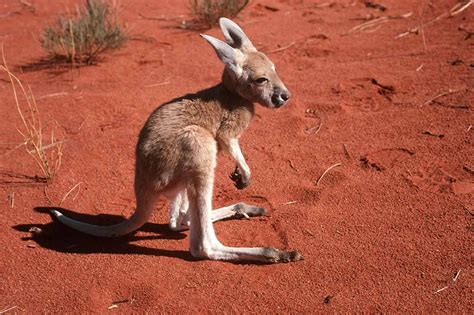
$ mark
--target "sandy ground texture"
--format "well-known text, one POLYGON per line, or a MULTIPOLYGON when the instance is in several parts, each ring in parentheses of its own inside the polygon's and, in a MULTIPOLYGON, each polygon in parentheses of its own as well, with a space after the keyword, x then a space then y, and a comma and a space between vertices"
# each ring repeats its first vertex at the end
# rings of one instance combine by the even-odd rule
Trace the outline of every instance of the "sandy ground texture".
MULTIPOLYGON (((455 0, 302 1, 254 0, 236 19, 259 49, 268 54, 294 97, 287 106, 273 111, 258 106, 254 120, 240 142, 253 173, 253 183, 245 190, 237 191, 228 177, 235 164, 228 156, 219 156, 213 206, 217 207, 241 201, 262 206, 270 212, 267 217, 221 222, 214 225, 222 243, 235 246, 267 245, 300 250, 306 259, 297 263, 270 265, 238 264, 193 259, 188 251, 188 232, 172 233, 167 226, 167 200, 160 201, 149 223, 132 236, 108 241, 79 234, 53 221, 46 209, 60 204, 66 214, 90 223, 113 224, 132 214, 135 206, 133 191, 134 152, 138 131, 154 108, 171 99, 218 83, 223 68, 209 45, 201 39, 198 32, 177 27, 189 17, 187 1, 122 1, 119 14, 133 38, 122 49, 106 54, 99 64, 74 69, 39 62, 45 55, 38 40, 44 26, 55 21, 58 14, 74 9, 76 1, 4 1, 0 1, 0 36, 10 68, 31 88, 37 100, 45 135, 53 128, 64 135, 62 165, 52 184, 47 186, 37 180, 42 172, 21 145, 22 137, 17 131, 21 123, 6 74, 0 75, 0 203, 0 310, 12 313, 201 312, 255 313, 370 312, 473 312, 473 272, 474 156, 473 137, 474 5, 451 17, 445 14, 459 2, 455 0), (423 31, 403 34, 424 24, 423 31), (41 228, 42 234, 29 232, 32 227, 41 228), (318 183, 322 174, 337 163, 318 183)), ((205 32, 222 39, 218 28, 205 32)))

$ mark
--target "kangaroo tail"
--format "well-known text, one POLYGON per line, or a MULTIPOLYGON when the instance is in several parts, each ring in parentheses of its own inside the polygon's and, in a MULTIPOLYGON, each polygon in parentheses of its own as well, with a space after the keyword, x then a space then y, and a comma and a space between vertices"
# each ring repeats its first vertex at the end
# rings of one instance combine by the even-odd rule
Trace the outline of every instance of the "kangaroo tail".
POLYGON ((102 237, 116 237, 126 235, 138 229, 145 224, 148 220, 154 207, 154 203, 155 197, 151 198, 144 198, 147 200, 139 200, 137 204, 137 209, 133 215, 128 219, 121 223, 109 226, 101 226, 84 223, 67 217, 57 210, 51 210, 52 214, 61 222, 72 229, 91 235, 102 237))

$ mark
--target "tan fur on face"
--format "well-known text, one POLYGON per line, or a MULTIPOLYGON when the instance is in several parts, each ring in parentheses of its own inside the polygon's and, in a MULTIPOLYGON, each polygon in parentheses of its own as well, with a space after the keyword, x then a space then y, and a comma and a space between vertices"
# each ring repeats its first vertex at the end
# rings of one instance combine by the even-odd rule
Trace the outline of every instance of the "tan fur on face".
POLYGON ((247 82, 249 82, 246 89, 238 88, 241 94, 248 99, 251 99, 255 102, 259 103, 264 106, 273 107, 271 100, 272 95, 276 89, 285 90, 287 89, 276 73, 274 65, 265 54, 257 51, 253 52, 245 53, 245 60, 242 67, 244 72, 248 77, 247 82), (262 85, 257 84, 255 81, 262 77, 268 79, 268 82, 262 85))

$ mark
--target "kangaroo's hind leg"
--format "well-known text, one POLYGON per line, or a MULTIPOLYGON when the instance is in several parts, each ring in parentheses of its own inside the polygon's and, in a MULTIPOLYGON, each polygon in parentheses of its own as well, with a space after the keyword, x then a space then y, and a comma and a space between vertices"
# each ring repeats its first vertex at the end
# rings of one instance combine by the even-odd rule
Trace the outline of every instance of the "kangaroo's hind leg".
POLYGON ((266 210, 260 207, 246 204, 246 203, 241 202, 239 203, 217 209, 212 211, 212 216, 211 218, 212 222, 228 219, 236 219, 247 218, 255 216, 262 216, 266 214, 266 210))
POLYGON ((185 149, 191 151, 189 163, 190 169, 193 170, 189 177, 188 196, 189 201, 190 227, 190 246, 191 254, 195 257, 218 260, 246 261, 250 260, 270 263, 294 261, 302 259, 302 257, 297 251, 285 251, 267 247, 255 247, 249 248, 225 246, 218 241, 213 227, 212 218, 212 196, 214 181, 214 172, 216 164, 217 150, 216 142, 208 132, 198 127, 188 131, 185 149))
POLYGON ((190 221, 189 213, 188 211, 189 207, 189 203, 188 199, 187 190, 186 188, 182 188, 182 189, 178 191, 172 199, 171 204, 170 202, 169 225, 170 229, 174 231, 181 231, 189 229, 190 221))
POLYGON ((212 207, 211 203, 212 197, 213 175, 207 172, 194 179, 193 185, 193 189, 190 189, 189 200, 189 211, 191 216, 190 237, 190 247, 192 255, 196 257, 218 260, 239 261, 256 261, 270 263, 296 261, 303 258, 297 251, 284 251, 269 247, 229 247, 220 243, 216 237, 212 222, 212 207))
MULTIPOLYGON (((190 218, 188 210, 189 208, 189 202, 187 189, 185 188, 176 193, 176 194, 172 199, 170 206, 169 226, 172 231, 181 231, 188 230, 190 225, 190 218)), ((247 218, 255 216, 262 216, 266 214, 266 210, 260 207, 251 205, 242 202, 239 203, 213 210, 211 213, 211 218, 212 222, 229 219, 236 219, 247 218)))

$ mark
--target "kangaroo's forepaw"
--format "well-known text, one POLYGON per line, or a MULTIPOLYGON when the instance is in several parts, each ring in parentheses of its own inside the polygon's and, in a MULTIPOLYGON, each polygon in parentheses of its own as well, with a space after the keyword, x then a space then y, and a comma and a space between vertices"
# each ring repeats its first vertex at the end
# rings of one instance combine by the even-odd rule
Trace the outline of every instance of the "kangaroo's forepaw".
POLYGON ((230 176, 230 178, 234 183, 235 187, 240 190, 244 189, 245 188, 250 184, 250 180, 249 178, 245 178, 240 172, 239 168, 237 166, 234 171, 230 176))

